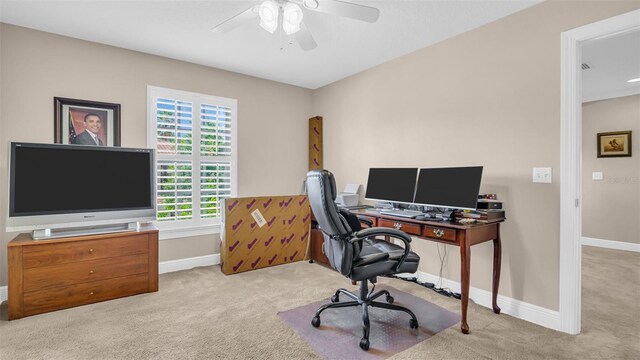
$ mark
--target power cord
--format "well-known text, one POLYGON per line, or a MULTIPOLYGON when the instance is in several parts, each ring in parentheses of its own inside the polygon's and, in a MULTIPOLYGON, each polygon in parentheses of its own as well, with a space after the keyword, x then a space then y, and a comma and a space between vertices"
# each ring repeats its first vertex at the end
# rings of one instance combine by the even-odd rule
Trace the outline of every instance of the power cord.
POLYGON ((435 284, 427 282, 419 282, 416 277, 401 277, 394 275, 383 275, 384 277, 404 280, 405 281, 412 282, 432 290, 444 296, 448 297, 452 297, 457 299, 461 299, 461 294, 454 292, 447 288, 440 288, 435 286, 435 284))

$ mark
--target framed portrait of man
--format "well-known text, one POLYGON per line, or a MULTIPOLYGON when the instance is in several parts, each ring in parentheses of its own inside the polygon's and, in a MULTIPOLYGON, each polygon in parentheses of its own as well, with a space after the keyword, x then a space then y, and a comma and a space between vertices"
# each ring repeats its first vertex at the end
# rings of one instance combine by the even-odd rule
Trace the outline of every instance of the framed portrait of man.
POLYGON ((74 99, 54 97, 54 143, 94 146, 120 146, 120 104, 74 99))

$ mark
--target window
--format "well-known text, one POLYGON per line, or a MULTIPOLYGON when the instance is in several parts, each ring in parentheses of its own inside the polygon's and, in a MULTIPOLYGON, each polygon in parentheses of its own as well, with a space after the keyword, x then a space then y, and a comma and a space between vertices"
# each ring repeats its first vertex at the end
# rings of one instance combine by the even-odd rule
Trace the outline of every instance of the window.
POLYGON ((164 234, 163 238, 169 238, 213 233, 217 232, 221 216, 221 207, 225 198, 236 196, 237 110, 237 100, 149 86, 148 91, 148 146, 156 150, 156 208, 157 224, 164 234))

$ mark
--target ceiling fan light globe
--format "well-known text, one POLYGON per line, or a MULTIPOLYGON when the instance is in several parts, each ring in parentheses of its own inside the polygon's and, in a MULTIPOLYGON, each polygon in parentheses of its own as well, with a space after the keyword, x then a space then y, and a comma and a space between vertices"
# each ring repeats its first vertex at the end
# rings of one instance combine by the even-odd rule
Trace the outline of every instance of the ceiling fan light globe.
POLYGON ((278 5, 274 1, 268 0, 262 3, 259 7, 258 13, 262 21, 269 22, 277 22, 279 12, 278 5))
POLYGON ((317 8, 319 4, 317 0, 303 0, 303 6, 309 9, 313 9, 312 10, 317 8))
POLYGON ((272 34, 274 33, 277 28, 277 22, 266 22, 261 20, 260 22, 260 26, 267 31, 272 34))
POLYGON ((274 1, 268 0, 262 3, 259 7, 258 12, 260 19, 260 26, 267 31, 273 34, 277 28, 278 23, 279 11, 279 7, 274 1))
POLYGON ((303 19, 303 14, 301 8, 297 4, 291 3, 287 3, 283 9, 283 23, 288 23, 293 24, 299 26, 303 19))
POLYGON ((295 33, 299 31, 300 29, 300 24, 294 24, 286 22, 283 22, 283 29, 285 33, 285 34, 290 35, 295 33))

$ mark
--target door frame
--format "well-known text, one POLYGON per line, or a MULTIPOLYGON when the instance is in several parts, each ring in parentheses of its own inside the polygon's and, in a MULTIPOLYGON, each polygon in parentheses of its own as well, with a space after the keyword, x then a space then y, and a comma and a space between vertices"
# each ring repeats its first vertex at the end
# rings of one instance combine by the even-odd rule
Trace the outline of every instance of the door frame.
POLYGON ((581 327, 581 216, 582 212, 581 193, 582 114, 582 92, 581 65, 582 55, 581 46, 583 42, 640 29, 640 9, 566 31, 561 34, 561 126, 560 197, 560 226, 559 303, 560 331, 572 334, 579 334, 581 327))

